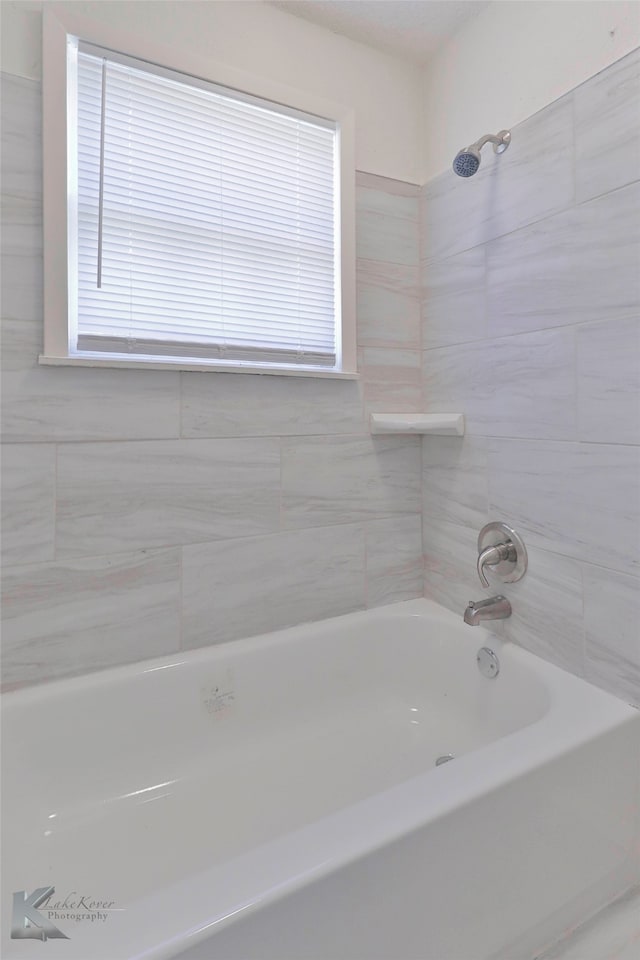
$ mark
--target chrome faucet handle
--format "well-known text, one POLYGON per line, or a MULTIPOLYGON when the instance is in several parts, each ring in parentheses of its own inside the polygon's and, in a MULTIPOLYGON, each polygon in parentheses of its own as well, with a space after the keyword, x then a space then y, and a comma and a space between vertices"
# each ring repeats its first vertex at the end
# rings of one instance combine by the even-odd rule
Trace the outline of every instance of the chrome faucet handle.
POLYGON ((484 571, 485 566, 496 566, 502 561, 509 559, 512 552, 515 560, 515 550, 511 541, 502 542, 485 548, 479 555, 477 561, 477 570, 479 578, 484 587, 488 588, 490 584, 484 571))
POLYGON ((483 586, 488 588, 490 584, 485 571, 485 567, 490 567, 495 577, 503 582, 517 582, 524 576, 528 563, 526 548, 520 536, 512 529, 503 522, 492 522, 484 526, 478 537, 478 545, 479 555, 477 561, 477 570, 479 578, 483 586))

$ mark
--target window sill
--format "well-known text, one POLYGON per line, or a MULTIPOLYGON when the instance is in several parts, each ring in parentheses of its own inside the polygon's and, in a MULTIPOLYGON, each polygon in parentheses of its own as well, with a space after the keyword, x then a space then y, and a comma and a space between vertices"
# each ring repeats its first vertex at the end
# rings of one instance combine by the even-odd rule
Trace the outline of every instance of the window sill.
POLYGON ((356 372, 349 372, 319 369, 310 367, 304 368, 293 368, 274 365, 261 366, 238 363, 222 363, 218 361, 191 361, 180 358, 175 360, 166 359, 160 360, 152 358, 148 360, 138 356, 134 359, 88 355, 84 356, 58 356, 40 355, 38 361, 40 365, 93 367, 108 368, 192 371, 227 373, 238 373, 258 375, 273 375, 295 377, 309 377, 329 379, 358 380, 361 376, 356 372))

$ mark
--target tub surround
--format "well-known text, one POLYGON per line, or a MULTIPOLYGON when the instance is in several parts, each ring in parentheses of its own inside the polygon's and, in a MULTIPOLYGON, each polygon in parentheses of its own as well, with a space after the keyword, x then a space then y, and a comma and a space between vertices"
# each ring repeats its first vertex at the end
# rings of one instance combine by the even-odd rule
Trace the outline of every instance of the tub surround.
POLYGON ((640 51, 635 51, 513 129, 510 149, 496 162, 492 156, 468 182, 446 173, 424 186, 421 199, 423 307, 423 377, 426 410, 433 411, 465 410, 465 438, 423 440, 423 536, 427 595, 458 612, 479 589, 475 571, 475 539, 483 523, 500 516, 521 533, 530 552, 529 573, 521 583, 499 587, 513 605, 513 616, 502 625, 505 637, 640 706, 640 124, 640 51))
POLYGON ((148 370, 56 369, 38 366, 42 337, 41 84, 5 74, 2 83, 3 288, 2 293, 3 684, 7 688, 169 653, 423 594, 420 528, 420 439, 409 437, 370 437, 369 414, 380 409, 421 411, 418 237, 418 187, 366 174, 358 174, 357 211, 359 382, 148 370))
POLYGON ((637 100, 640 90, 640 52, 634 52, 518 126, 505 157, 488 159, 468 182, 447 173, 422 188, 360 172, 357 179, 358 382, 163 371, 38 368, 42 331, 42 277, 40 88, 37 82, 5 75, 2 90, 3 291, 2 303, 4 686, 12 687, 204 645, 426 593, 460 615, 478 589, 475 570, 477 532, 498 515, 523 533, 531 560, 526 580, 504 588, 514 613, 500 628, 506 637, 633 703, 640 704, 639 576, 640 509, 639 262, 640 257, 637 100), (465 414, 465 436, 411 436, 417 430, 458 409, 465 414))

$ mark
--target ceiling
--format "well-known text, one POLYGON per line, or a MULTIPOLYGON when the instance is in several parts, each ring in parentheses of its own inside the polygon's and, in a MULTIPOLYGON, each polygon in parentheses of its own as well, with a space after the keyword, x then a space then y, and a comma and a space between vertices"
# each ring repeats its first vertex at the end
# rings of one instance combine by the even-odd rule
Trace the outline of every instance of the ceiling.
POLYGON ((395 55, 407 58, 420 65, 424 65, 461 25, 478 14, 489 5, 489 0, 270 0, 272 5, 350 38, 395 55))

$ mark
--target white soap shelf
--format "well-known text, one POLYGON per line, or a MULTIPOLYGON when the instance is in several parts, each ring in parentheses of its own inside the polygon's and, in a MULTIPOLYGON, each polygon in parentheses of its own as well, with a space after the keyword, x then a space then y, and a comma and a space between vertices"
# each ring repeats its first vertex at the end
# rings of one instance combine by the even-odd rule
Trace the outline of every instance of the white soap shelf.
POLYGON ((391 433, 448 436, 464 436, 464 415, 459 413, 433 414, 396 414, 374 413, 370 415, 371 434, 386 434, 391 433))

